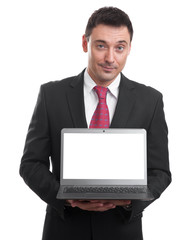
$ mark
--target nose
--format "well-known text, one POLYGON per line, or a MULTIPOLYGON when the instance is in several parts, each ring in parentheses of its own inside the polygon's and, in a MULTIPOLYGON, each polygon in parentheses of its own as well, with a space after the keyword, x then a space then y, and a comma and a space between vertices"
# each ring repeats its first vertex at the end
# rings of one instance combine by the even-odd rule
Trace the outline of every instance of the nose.
POLYGON ((106 51, 105 60, 105 61, 112 64, 113 62, 114 64, 114 54, 113 49, 109 49, 106 51))

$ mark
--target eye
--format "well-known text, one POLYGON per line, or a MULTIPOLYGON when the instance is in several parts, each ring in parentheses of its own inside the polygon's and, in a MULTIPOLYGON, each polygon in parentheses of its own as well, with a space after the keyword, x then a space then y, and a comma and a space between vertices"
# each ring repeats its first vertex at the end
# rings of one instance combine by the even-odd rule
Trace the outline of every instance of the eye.
POLYGON ((100 44, 96 46, 100 49, 106 48, 103 46, 105 45, 100 44))
POLYGON ((121 52, 125 49, 124 48, 123 46, 119 46, 115 49, 117 49, 117 51, 121 52))

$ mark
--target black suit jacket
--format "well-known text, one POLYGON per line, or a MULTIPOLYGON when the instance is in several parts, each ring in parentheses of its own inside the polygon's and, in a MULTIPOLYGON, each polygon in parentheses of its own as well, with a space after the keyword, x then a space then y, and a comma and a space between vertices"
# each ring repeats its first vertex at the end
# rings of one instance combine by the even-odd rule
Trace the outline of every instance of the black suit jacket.
MULTIPOLYGON (((28 186, 42 199, 48 204, 43 239, 79 239, 89 239, 92 233, 95 239, 105 240, 110 239, 142 239, 140 220, 143 210, 152 202, 136 201, 132 201, 132 211, 127 211, 120 207, 102 213, 96 212, 83 211, 77 208, 65 207, 65 201, 56 199, 56 195, 59 187, 60 163, 60 133, 62 128, 87 128, 84 105, 83 86, 84 71, 77 76, 68 78, 61 81, 52 82, 42 85, 32 119, 30 124, 20 168, 20 174, 28 186), (52 172, 50 172, 50 160, 52 165, 52 172)), ((156 200, 171 182, 171 175, 169 170, 167 128, 164 115, 162 97, 161 93, 150 87, 131 81, 121 74, 121 79, 118 100, 114 116, 110 126, 112 128, 143 128, 147 130, 148 150, 148 185, 156 200)))

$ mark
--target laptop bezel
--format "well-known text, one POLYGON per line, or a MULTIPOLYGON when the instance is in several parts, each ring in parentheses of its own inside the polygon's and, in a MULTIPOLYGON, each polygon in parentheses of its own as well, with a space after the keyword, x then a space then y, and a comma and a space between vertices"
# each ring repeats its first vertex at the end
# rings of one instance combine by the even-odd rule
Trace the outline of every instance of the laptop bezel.
POLYGON ((106 186, 112 185, 117 186, 140 185, 144 186, 147 185, 147 134, 145 129, 127 129, 129 128, 125 129, 112 128, 104 129, 100 128, 100 129, 79 128, 78 128, 63 128, 61 131, 61 148, 60 169, 60 185, 69 186, 77 185, 78 186, 99 186, 97 185, 106 186), (144 138, 144 179, 64 179, 63 176, 63 149, 64 137, 63 137, 65 133, 98 133, 102 134, 119 133, 125 134, 130 133, 136 134, 135 133, 143 134, 144 138))

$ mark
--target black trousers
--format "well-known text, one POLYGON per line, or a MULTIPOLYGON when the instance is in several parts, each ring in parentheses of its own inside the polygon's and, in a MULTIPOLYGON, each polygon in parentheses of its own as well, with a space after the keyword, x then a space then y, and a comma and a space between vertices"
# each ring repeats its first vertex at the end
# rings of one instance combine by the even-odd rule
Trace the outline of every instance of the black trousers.
POLYGON ((140 214, 134 218, 130 223, 127 219, 123 219, 119 212, 115 209, 104 212, 95 212, 83 211, 77 208, 71 208, 66 214, 65 220, 61 218, 53 209, 45 214, 46 215, 43 232, 42 240, 143 240, 142 231, 142 222, 141 220, 142 214, 140 214))

